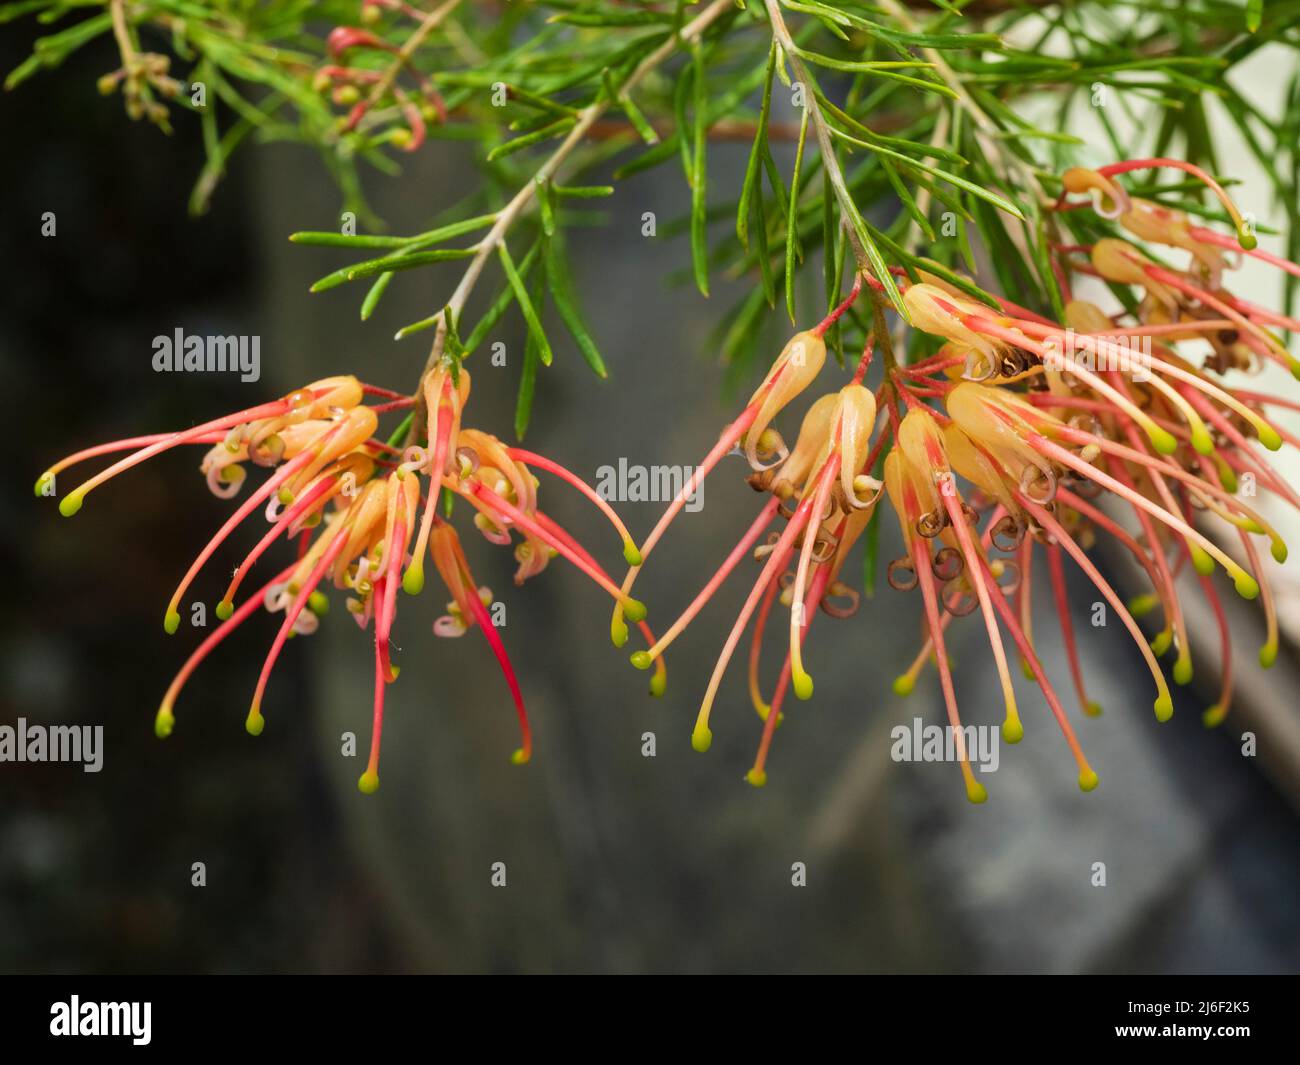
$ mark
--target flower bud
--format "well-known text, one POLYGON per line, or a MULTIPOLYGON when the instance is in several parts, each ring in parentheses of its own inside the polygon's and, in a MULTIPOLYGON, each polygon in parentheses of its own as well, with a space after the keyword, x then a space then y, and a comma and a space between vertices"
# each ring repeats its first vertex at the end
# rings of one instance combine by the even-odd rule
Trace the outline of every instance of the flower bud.
POLYGON ((753 469, 761 468, 757 454, 758 442, 773 419, 786 405, 803 392, 819 373, 825 361, 826 347, 822 337, 811 331, 802 331, 790 339, 751 398, 750 404, 759 403, 759 409, 744 438, 746 455, 753 469))
POLYGON ((1066 169, 1061 178, 1066 192, 1077 194, 1087 193, 1091 196, 1096 212, 1104 218, 1112 220, 1119 218, 1130 209, 1130 198, 1121 186, 1093 170, 1076 167, 1066 169))

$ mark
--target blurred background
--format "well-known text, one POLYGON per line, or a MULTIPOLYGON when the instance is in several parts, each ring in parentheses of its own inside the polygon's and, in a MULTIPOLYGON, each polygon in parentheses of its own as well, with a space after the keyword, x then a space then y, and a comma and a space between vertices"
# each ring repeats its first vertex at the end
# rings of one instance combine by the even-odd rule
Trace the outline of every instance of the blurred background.
MULTIPOLYGON (((819 617, 808 646, 817 697, 788 707, 761 792, 742 782, 760 732, 745 690, 742 650, 717 701, 711 754, 695 755, 688 737, 711 667, 757 568, 747 562, 669 655, 669 692, 657 700, 607 637, 607 598, 559 560, 522 590, 511 585, 512 561, 457 518, 476 575, 508 608, 503 636, 518 669, 537 737, 533 764, 514 768, 515 722, 505 686, 482 639, 436 640, 429 628, 444 606, 437 590, 403 602, 395 634, 402 677, 389 691, 380 792, 368 798, 356 791, 370 720, 372 651, 338 599, 318 634, 288 645, 268 690, 266 732, 254 741, 241 724, 275 623, 256 618, 204 665, 180 699, 174 736, 159 743, 151 725, 162 690, 202 634, 162 632, 163 605, 192 557, 230 511, 204 488, 194 452, 166 454, 97 492, 71 522, 31 494, 31 481, 56 457, 103 440, 189 425, 339 372, 407 391, 423 366, 429 333, 394 344, 393 329, 437 309, 456 278, 454 269, 399 275, 373 320, 361 324, 352 287, 309 297, 308 284, 343 261, 326 250, 290 246, 288 232, 338 227, 339 197, 318 158, 301 148, 259 147, 238 154, 208 216, 189 219, 185 203, 202 159, 196 126, 181 119, 174 137, 131 122, 92 85, 114 58, 94 47, 0 102, 0 347, 16 449, 7 464, 0 532, 8 562, 0 653, 0 721, 104 725, 104 769, 0 763, 0 970, 15 972, 706 972, 1259 972, 1300 969, 1300 824, 1297 820, 1296 660, 1289 641, 1270 675, 1253 665, 1263 627, 1249 610, 1234 619, 1241 689, 1232 716, 1212 732, 1199 719, 1218 691, 1216 634, 1200 631, 1197 676, 1168 725, 1156 725, 1145 666, 1119 625, 1090 626, 1091 589, 1072 585, 1086 679, 1104 717, 1075 723, 1103 786, 1084 796, 1057 728, 1029 684, 1020 686, 1027 737, 986 778, 990 802, 970 807, 954 765, 892 763, 888 731, 899 723, 944 721, 933 671, 903 700, 889 686, 919 649, 919 601, 885 587, 849 621, 819 617), (261 335, 261 382, 152 372, 152 338, 181 327, 188 333, 261 335), (359 758, 340 755, 343 732, 361 737, 359 758), (1257 734, 1259 757, 1242 757, 1242 732, 1257 734), (807 887, 791 886, 792 862, 806 863, 807 887), (190 886, 194 861, 206 863, 207 887, 190 886), (506 863, 507 887, 490 886, 494 862, 506 863), (40 235, 44 211, 55 212, 57 236, 40 235), (644 732, 656 733, 657 757, 641 756, 644 732)), ((754 382, 726 383, 706 338, 740 288, 720 286, 710 302, 662 280, 687 260, 684 245, 640 236, 642 212, 672 220, 687 204, 679 173, 668 168, 635 178, 604 206, 606 224, 575 236, 577 285, 612 378, 597 382, 558 329, 556 366, 542 371, 528 443, 592 480, 602 464, 697 464, 754 382)), ((729 458, 657 552, 642 587, 660 629, 688 603, 751 521, 758 500, 729 458)), ((395 232, 417 231, 474 176, 457 147, 434 144, 408 162, 402 179, 370 181, 370 199, 395 232)), ((974 725, 1001 721, 1000 699, 981 626, 973 619, 950 630, 963 715, 974 725)), ((507 437, 524 340, 511 314, 497 330, 508 354, 504 369, 475 360, 471 423, 507 437)), ((591 507, 560 483, 543 480, 544 505, 617 573, 618 546, 591 507)), ((1046 593, 1037 632, 1048 671, 1069 689, 1046 593)), ((242 544, 222 551, 194 591, 213 605, 242 544)), ((30 47, 21 27, 0 36, 0 67, 12 69, 30 47)), ((618 506, 636 536, 654 525, 661 503, 618 506)), ((715 152, 717 175, 744 167, 745 146, 715 152)), ((890 515, 880 557, 899 553, 890 515)), ((1300 600, 1293 580, 1280 593, 1292 612, 1300 600)), ((774 631, 766 684, 780 666, 774 631)))

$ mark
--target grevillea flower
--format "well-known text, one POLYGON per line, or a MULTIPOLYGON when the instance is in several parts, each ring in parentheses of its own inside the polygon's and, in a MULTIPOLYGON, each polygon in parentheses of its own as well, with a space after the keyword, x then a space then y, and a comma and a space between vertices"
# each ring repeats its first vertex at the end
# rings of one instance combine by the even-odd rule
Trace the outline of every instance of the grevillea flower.
POLYGON ((1080 568, 1131 635, 1151 672, 1156 719, 1169 719, 1174 703, 1158 658, 1172 650, 1174 681, 1188 684, 1194 668, 1175 578, 1190 563, 1219 625, 1224 661, 1220 696, 1204 715, 1207 725, 1223 720, 1232 699, 1230 643, 1213 573, 1222 568, 1242 598, 1262 600, 1268 630, 1260 665, 1271 666, 1278 648, 1276 615, 1254 538, 1265 536, 1277 562, 1288 552, 1276 530, 1236 491, 1242 474, 1294 507, 1300 499, 1263 453, 1297 441, 1270 422, 1266 408, 1300 405, 1219 382, 1220 375, 1274 361, 1299 374, 1300 366, 1272 330, 1300 328, 1300 322, 1238 298, 1222 282, 1244 253, 1299 274, 1300 267, 1258 251, 1246 221, 1220 187, 1188 164, 1157 158, 1065 173, 1060 210, 1076 208, 1070 196, 1089 192, 1099 215, 1116 221, 1137 239, 1188 253, 1188 267, 1176 270, 1119 237, 1056 249, 1065 321, 1055 322, 1002 298, 992 307, 934 276, 896 273, 911 327, 939 343, 935 355, 901 366, 886 343, 883 378, 874 394, 862 385, 878 337, 873 330, 853 380, 810 405, 794 448, 787 450, 770 422, 778 412, 813 383, 824 363, 823 332, 858 296, 862 282, 824 323, 796 337, 648 538, 642 552, 648 554, 699 479, 733 446, 742 445, 755 471, 749 483, 772 496, 712 580, 657 644, 632 656, 634 664, 647 667, 686 626, 779 514, 786 528, 754 553, 764 566, 725 643, 691 737, 697 751, 709 749, 711 714, 721 678, 747 623, 756 616, 750 671, 751 698, 765 725, 749 782, 764 784, 766 755, 788 685, 803 699, 813 692, 801 647, 816 606, 838 615, 833 599, 857 599, 837 578, 848 549, 875 516, 879 483, 870 475, 882 453, 884 490, 897 517, 906 553, 887 567, 891 586, 920 592, 924 624, 923 647, 893 688, 906 695, 929 659, 935 662, 969 800, 981 803, 988 796, 969 765, 944 634, 953 618, 980 613, 1004 700, 1002 738, 1014 744, 1025 734, 1008 655, 1013 648, 1064 735, 1084 792, 1099 783, 1036 651, 1031 621, 1034 554, 1045 555, 1073 684, 1085 717, 1101 713, 1088 697, 1074 639, 1064 576, 1066 557, 1080 568), (1128 171, 1172 165, 1204 179, 1238 227, 1234 238, 1195 225, 1182 213, 1129 196, 1115 178, 1128 171), (791 609, 789 650, 770 706, 762 700, 757 671, 764 626, 777 596, 791 609), (1107 536, 1133 554, 1152 588, 1126 604, 1089 558, 1088 549, 1107 536), (1070 277, 1077 272, 1131 288, 1133 313, 1110 314, 1071 293, 1070 277), (1197 368, 1175 345, 1207 341, 1213 353, 1197 368), (1159 609, 1164 623, 1149 644, 1136 618, 1159 609), (1236 558, 1221 543, 1224 531, 1241 546, 1236 558), (792 346, 811 355, 794 372, 792 346))
MULTIPOLYGON (((166 632, 177 632, 184 597, 218 548, 258 510, 268 526, 236 569, 215 610, 221 623, 192 653, 166 692, 156 716, 155 731, 163 738, 174 730, 176 699, 199 664, 237 628, 261 609, 282 618, 258 678, 245 725, 251 735, 264 731, 263 700, 274 666, 287 638, 314 633, 328 606, 327 588, 345 592, 347 609, 361 628, 374 628, 375 676, 372 734, 368 764, 358 783, 363 793, 376 791, 386 688, 399 674, 389 652, 400 586, 411 596, 423 590, 426 552, 451 598, 433 626, 434 635, 453 638, 478 627, 499 662, 519 719, 522 742, 511 758, 518 764, 531 759, 532 736, 519 685, 489 611, 491 591, 475 582, 456 530, 436 512, 445 491, 461 497, 475 509, 474 523, 491 543, 514 546, 518 584, 542 571, 553 556, 563 556, 613 597, 653 645, 643 605, 620 590, 590 554, 538 507, 538 483, 530 464, 575 485, 600 507, 622 539, 624 557, 633 562, 641 556, 623 524, 595 491, 551 458, 507 447, 490 434, 461 426, 470 390, 469 373, 448 361, 425 375, 417 401, 343 376, 317 381, 281 399, 243 410, 183 431, 117 441, 79 452, 50 467, 35 484, 38 497, 53 494, 58 474, 81 461, 122 452, 130 453, 65 494, 58 505, 65 517, 78 513, 90 491, 156 454, 187 443, 208 446, 199 468, 214 495, 232 499, 244 485, 250 464, 270 471, 210 540, 181 579, 164 615, 166 632), (279 540, 298 542, 297 559, 237 605, 238 594, 254 564, 279 540), (381 414, 411 411, 387 443, 375 436, 381 414), (379 396, 384 402, 369 406, 366 396, 379 396), (417 406, 425 415, 420 425, 414 417, 417 406), (396 444, 423 438, 401 450, 396 444)), ((651 690, 663 691, 664 671, 660 669, 651 690)))
MULTIPOLYGON (((765 563, 726 641, 702 703, 691 740, 698 751, 707 751, 712 743, 711 714, 722 677, 749 620, 758 612, 750 669, 752 700, 766 728, 749 780, 760 787, 766 780, 766 757, 788 687, 802 700, 812 696, 813 680, 803 663, 802 646, 817 605, 835 616, 847 616, 857 608, 858 594, 837 578, 850 549, 865 528, 879 498, 881 483, 868 474, 875 457, 870 453, 877 398, 861 383, 871 358, 869 348, 851 382, 819 398, 808 410, 792 449, 770 424, 783 408, 805 391, 822 369, 826 352, 824 334, 855 300, 859 287, 848 300, 815 328, 796 334, 786 345, 740 415, 730 425, 681 490, 643 545, 642 556, 648 555, 700 482, 733 447, 741 447, 754 471, 749 480, 752 487, 771 497, 713 578, 680 617, 649 650, 633 653, 631 662, 640 669, 662 663, 662 652, 679 636, 777 517, 785 518, 785 528, 754 553, 765 563), (776 595, 791 606, 787 657, 770 706, 763 700, 757 676, 761 638, 776 595)), ((626 637, 617 608, 612 633, 617 644, 626 637)), ((629 590, 640 567, 633 567, 622 587, 629 590)))
MULTIPOLYGON (((425 142, 429 121, 445 122, 448 116, 445 101, 431 79, 413 64, 410 47, 400 47, 363 28, 341 25, 329 32, 326 43, 329 54, 337 62, 324 65, 315 73, 314 86, 320 92, 329 91, 334 102, 349 107, 348 115, 340 122, 346 131, 356 130, 369 113, 375 122, 388 104, 400 116, 404 125, 388 129, 385 139, 403 150, 413 152, 425 142), (388 53, 394 57, 386 71, 353 64, 352 53, 367 55, 388 53), (398 84, 398 76, 405 71, 417 83, 418 93, 414 94, 398 84)), ((362 7, 363 18, 372 23, 382 18, 385 8, 415 22, 411 38, 417 44, 435 27, 440 18, 423 13, 408 5, 387 0, 367 0, 362 7)))

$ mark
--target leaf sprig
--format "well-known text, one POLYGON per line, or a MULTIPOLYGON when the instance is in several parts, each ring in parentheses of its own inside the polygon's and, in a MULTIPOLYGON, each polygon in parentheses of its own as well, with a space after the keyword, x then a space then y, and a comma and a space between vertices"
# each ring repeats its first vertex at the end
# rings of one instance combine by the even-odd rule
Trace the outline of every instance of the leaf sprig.
MULTIPOLYGON (((996 0, 945 0, 930 7, 902 1, 688 0, 533 0, 491 5, 448 0, 426 7, 363 0, 233 5, 215 0, 19 0, 0 4, 0 23, 31 17, 48 30, 4 83, 14 91, 103 36, 115 42, 122 66, 101 78, 102 91, 123 93, 130 113, 168 126, 170 112, 192 112, 208 157, 189 201, 200 212, 214 195, 232 153, 246 143, 292 141, 318 149, 365 232, 296 232, 292 241, 348 256, 311 286, 319 294, 364 280, 360 316, 375 317, 390 286, 410 271, 455 262, 465 270, 447 300, 396 331, 399 339, 432 330, 431 366, 453 341, 458 359, 470 356, 514 307, 528 335, 517 401, 517 430, 527 429, 540 374, 554 359, 557 322, 595 374, 608 372, 581 311, 567 233, 604 220, 592 208, 632 177, 677 161, 689 211, 657 225, 656 238, 685 237, 682 276, 707 297, 723 281, 748 280, 750 291, 720 318, 718 349, 734 374, 747 373, 777 312, 795 322, 819 315, 841 299, 846 270, 867 271, 901 311, 895 275, 928 272, 987 300, 972 276, 991 275, 1005 295, 1026 306, 1060 312, 1061 297, 1050 267, 1051 244, 1104 236, 1108 223, 1086 210, 1059 216, 1046 209, 1060 190, 1054 175, 1072 164, 1174 152, 1216 174, 1228 163, 1209 129, 1226 118, 1270 181, 1273 203, 1255 205, 1259 232, 1285 232, 1288 254, 1299 254, 1300 1, 1112 0, 1046 6, 996 0), (395 175, 414 128, 429 140, 472 141, 480 177, 460 204, 429 204, 429 229, 407 236, 386 234, 361 197, 363 167, 395 175), (1237 89, 1232 72, 1266 47, 1282 58, 1285 108, 1271 113, 1237 89), (732 140, 748 145, 743 175, 729 188, 713 155, 732 140), (1076 132, 1089 122, 1101 128, 1105 151, 1090 149, 1076 132), (498 277, 494 296, 482 301, 474 293, 490 272, 498 277), (421 86, 423 102, 400 88, 399 75, 421 86)), ((1132 184, 1133 192, 1214 222, 1219 210, 1195 184, 1166 179, 1132 184)), ((854 312, 828 335, 836 351, 870 326, 854 312)), ((1286 276, 1288 308, 1297 279, 1286 276)))

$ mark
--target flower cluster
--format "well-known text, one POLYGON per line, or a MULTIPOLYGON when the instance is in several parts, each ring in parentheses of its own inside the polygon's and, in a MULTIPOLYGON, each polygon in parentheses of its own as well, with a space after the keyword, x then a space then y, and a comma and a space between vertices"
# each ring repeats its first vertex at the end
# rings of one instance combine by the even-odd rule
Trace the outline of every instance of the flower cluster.
POLYGON ((200 468, 213 493, 235 497, 253 466, 270 471, 193 561, 166 609, 165 628, 175 633, 184 596, 219 546, 259 509, 269 525, 235 572, 216 610, 223 622, 189 658, 164 697, 155 722, 160 737, 172 731, 176 697, 194 670, 223 639, 261 608, 283 616, 249 706, 247 730, 259 734, 266 683, 286 639, 316 630, 332 585, 375 642, 374 727, 363 792, 376 789, 385 689, 399 674, 389 652, 399 593, 419 594, 430 558, 451 599, 432 631, 446 638, 479 628, 502 667, 523 731, 515 762, 528 761, 533 744, 519 686, 488 611, 492 592, 478 585, 440 501, 460 497, 474 510, 474 525, 489 542, 512 547, 521 584, 561 555, 613 598, 612 640, 622 647, 635 623, 648 646, 630 656, 637 669, 653 669, 652 695, 666 688, 664 654, 748 554, 762 567, 727 637, 699 708, 691 743, 706 752, 721 680, 752 620, 748 688, 763 731, 747 780, 760 787, 788 690, 807 700, 814 691, 803 648, 816 611, 843 618, 856 612, 860 595, 840 577, 849 553, 890 503, 905 550, 886 567, 891 587, 919 591, 924 625, 920 650, 893 687, 905 696, 933 660, 970 801, 987 798, 969 763, 945 636, 952 619, 979 612, 1005 704, 1001 736, 1014 744, 1025 734, 1012 677, 1011 653, 1038 688, 1063 734, 1084 792, 1099 783, 1034 645, 1032 592, 1035 555, 1044 557, 1079 707, 1086 717, 1101 713, 1088 695, 1071 625, 1064 561, 1078 567, 1132 636, 1151 673, 1154 715, 1167 721, 1174 705, 1159 658, 1171 653, 1174 682, 1192 680, 1192 653, 1176 580, 1190 566, 1221 628, 1222 691, 1205 715, 1207 725, 1222 721, 1232 701, 1231 643, 1214 573, 1222 568, 1241 597, 1261 600, 1268 630, 1259 663, 1270 667, 1279 651, 1276 612, 1256 541, 1262 536, 1279 563, 1287 545, 1238 485, 1249 483, 1299 508, 1300 497, 1271 464, 1266 453, 1300 441, 1272 423, 1270 408, 1300 409, 1300 404, 1223 382, 1225 375, 1277 363, 1300 376, 1300 366, 1273 331, 1300 323, 1232 293, 1224 279, 1245 255, 1300 275, 1300 267, 1257 250, 1246 220, 1219 186, 1188 164, 1155 158, 1063 174, 1058 212, 1091 205, 1120 229, 1090 245, 1055 245, 1053 265, 1064 311, 1060 321, 930 274, 895 271, 908 326, 927 341, 917 362, 897 358, 879 281, 860 274, 847 298, 815 327, 796 333, 640 546, 598 492, 556 462, 463 424, 471 379, 455 357, 443 356, 408 397, 340 376, 181 432, 118 441, 71 455, 41 476, 36 494, 51 495, 56 474, 77 462, 123 451, 130 453, 61 497, 60 511, 71 517, 93 489, 152 456, 186 443, 207 446, 200 468), (631 590, 654 547, 721 458, 737 449, 748 458, 750 486, 767 498, 749 528, 684 613, 656 640, 631 590), (565 480, 598 506, 617 533, 629 569, 620 587, 582 545, 539 508, 535 468, 565 480), (1238 226, 1234 237, 1201 227, 1180 212, 1130 196, 1116 178, 1127 170, 1175 166, 1205 181, 1238 226), (876 304, 864 351, 848 383, 824 392, 809 405, 790 447, 775 424, 785 409, 816 386, 827 361, 826 335, 866 292, 876 304), (1150 580, 1151 590, 1125 603, 1087 553, 1103 537, 1130 553, 1150 580), (761 679, 763 636, 777 600, 789 610, 786 654, 769 701, 761 679), (255 562, 280 539, 298 541, 298 558, 237 606, 237 594, 255 562), (1113 314, 1073 291, 1078 278, 1099 278, 1127 297, 1113 314), (407 418, 385 442, 376 435, 381 415, 406 410, 407 418), (1155 244, 1189 256, 1180 270, 1141 247, 1155 244), (1149 642, 1137 619, 1158 612, 1162 624, 1149 642), (1209 349, 1199 366, 1189 346, 1209 349))
MULTIPOLYGON (((1175 581, 1186 563, 1196 572, 1222 632, 1223 689, 1204 719, 1214 725, 1227 713, 1232 695, 1231 643, 1212 574, 1222 567, 1241 597, 1262 600, 1268 629, 1260 665, 1271 666, 1278 652, 1276 615, 1254 538, 1264 536, 1279 563, 1288 553, 1280 535, 1236 490, 1242 474, 1292 506, 1300 499, 1262 453, 1298 442, 1268 421, 1269 406, 1298 409, 1294 402, 1221 384, 1220 375, 1274 361, 1300 375, 1300 366, 1271 330, 1300 324, 1232 294, 1223 276, 1246 253, 1298 274, 1300 268, 1256 250, 1249 227, 1222 189, 1193 166, 1154 158, 1063 175, 1060 210, 1076 209, 1071 195, 1090 193, 1097 211, 1138 239, 1189 253, 1188 267, 1174 270, 1119 237, 1056 249, 1066 321, 1057 323, 1001 298, 988 305, 935 276, 896 274, 911 327, 938 341, 938 352, 908 366, 895 360, 886 332, 873 330, 852 382, 811 404, 791 450, 771 426, 773 416, 816 381, 825 359, 824 332, 857 299, 863 281, 824 323, 791 339, 754 395, 642 546, 648 555, 697 483, 732 447, 742 446, 753 468, 749 483, 770 497, 717 574, 656 645, 631 657, 639 668, 651 665, 751 549, 763 567, 724 645, 699 712, 692 743, 701 752, 711 745, 710 716, 723 674, 749 621, 755 616, 749 689, 764 730, 748 780, 759 787, 787 688, 804 700, 813 694, 801 647, 817 607, 836 617, 852 612, 857 596, 837 579, 847 551, 886 496, 897 518, 906 553, 888 565, 888 582, 898 590, 920 589, 924 619, 923 646, 894 689, 907 695, 927 661, 935 662, 969 800, 982 803, 987 793, 970 769, 944 636, 953 618, 980 612, 1004 699, 1003 738, 1015 744, 1023 735, 1004 632, 1065 735, 1084 792, 1099 783, 1033 644, 1031 578, 1035 552, 1045 555, 1073 680, 1084 715, 1101 712, 1087 696, 1066 600, 1064 557, 1076 563, 1130 632, 1151 671, 1156 718, 1167 721, 1174 707, 1158 657, 1172 651, 1174 681, 1191 681, 1191 651, 1175 581), (1129 196, 1114 178, 1127 171, 1165 165, 1193 172, 1218 195, 1239 229, 1234 238, 1195 225, 1180 212, 1129 196), (1151 580, 1151 592, 1124 603, 1086 553, 1103 536, 1129 550, 1151 580), (770 705, 762 697, 759 670, 764 626, 776 598, 790 608, 788 649, 770 705), (1092 276, 1131 290, 1133 311, 1111 314, 1072 293, 1073 275, 1092 276), (873 394, 862 383, 876 344, 885 350, 883 378, 873 394), (1198 519, 1211 514, 1240 545, 1239 562, 1198 519), (1149 644, 1135 617, 1158 609, 1164 624, 1149 644), (1207 341, 1211 352, 1198 367, 1176 345, 1207 341), (764 546, 753 546, 776 519, 786 523, 764 546), (1131 532, 1118 509, 1132 510, 1131 532)), ((625 635, 616 610, 614 641, 625 635)))
MULTIPOLYGON (((457 637, 477 627, 498 659, 518 715, 522 738, 512 760, 523 764, 532 756, 531 732, 518 682, 489 611, 493 594, 474 580, 456 530, 437 510, 443 496, 460 497, 474 509, 474 524, 491 543, 513 546, 518 584, 538 574, 561 555, 610 594, 653 644, 643 605, 620 590, 587 550, 539 507, 536 467, 579 487, 605 513, 622 540, 624 559, 633 564, 641 557, 624 525, 596 492, 563 466, 541 455, 508 446, 490 434, 461 424, 470 389, 470 375, 449 359, 425 375, 418 396, 406 397, 345 376, 320 380, 281 398, 182 431, 110 442, 72 455, 46 470, 35 486, 38 497, 53 494, 60 472, 83 461, 120 452, 130 453, 63 495, 58 506, 65 517, 77 514, 90 491, 147 459, 181 445, 206 445, 200 470, 213 494, 229 499, 241 491, 251 466, 270 471, 203 548, 178 585, 163 619, 167 633, 178 631, 185 594, 218 547, 260 510, 268 526, 235 571, 215 611, 222 622, 190 656, 167 691, 155 718, 159 737, 172 733, 176 699, 195 669, 233 631, 260 610, 282 617, 261 671, 246 720, 247 732, 258 736, 264 727, 262 704, 272 670, 287 638, 314 632, 328 607, 327 588, 345 593, 347 609, 362 629, 373 627, 376 654, 373 723, 369 763, 358 784, 364 793, 376 790, 386 686, 399 676, 389 651, 400 587, 409 595, 420 594, 425 582, 425 557, 430 558, 451 599, 432 629, 437 636, 457 637), (297 559, 237 605, 239 590, 259 558, 280 540, 298 542, 297 559), (408 417, 386 443, 375 435, 382 414, 408 409, 408 417)), ((662 668, 651 690, 663 691, 662 668)))
POLYGON ((416 23, 406 45, 396 46, 365 27, 337 26, 330 33, 325 44, 333 61, 317 69, 313 84, 318 92, 328 92, 333 102, 348 109, 339 126, 345 131, 356 130, 363 124, 388 127, 384 137, 395 146, 412 153, 424 143, 430 123, 445 123, 448 113, 444 99, 430 79, 411 62, 414 49, 440 21, 441 10, 428 14, 398 0, 364 0, 360 11, 363 22, 378 24, 387 10, 416 23), (392 56, 383 68, 367 65, 363 59, 392 56), (405 71, 415 84, 409 89, 398 83, 398 77, 405 71))

